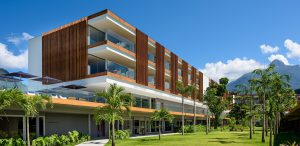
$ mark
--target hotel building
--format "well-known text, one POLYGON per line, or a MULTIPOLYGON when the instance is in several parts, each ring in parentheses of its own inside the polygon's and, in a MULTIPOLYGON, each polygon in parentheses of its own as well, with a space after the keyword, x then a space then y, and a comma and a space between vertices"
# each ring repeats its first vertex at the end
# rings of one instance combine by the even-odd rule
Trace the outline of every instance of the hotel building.
MULTIPOLYGON (((30 123, 31 127, 30 131, 36 131, 36 135, 64 134, 72 130, 77 130, 85 134, 89 134, 94 138, 98 138, 107 137, 109 132, 108 124, 105 122, 96 123, 93 119, 93 115, 95 107, 105 105, 105 99, 99 99, 95 102, 93 97, 95 92, 106 90, 110 85, 115 83, 124 88, 126 93, 132 94, 135 100, 131 108, 132 112, 131 116, 126 116, 124 124, 117 122, 117 129, 127 129, 134 135, 140 135, 158 132, 158 122, 152 122, 150 118, 156 109, 165 108, 169 110, 175 117, 174 123, 163 122, 163 132, 174 132, 181 124, 181 95, 176 92, 176 82, 179 81, 186 85, 196 84, 199 95, 184 98, 186 123, 192 124, 194 103, 192 99, 196 98, 196 109, 197 123, 203 123, 206 119, 206 106, 198 99, 201 99, 205 90, 212 81, 200 71, 137 28, 131 25, 110 11, 105 10, 83 18, 44 33, 40 36, 34 38, 29 41, 29 73, 38 76, 43 77, 47 76, 61 80, 61 83, 49 84, 32 81, 29 82, 29 90, 37 92, 48 91, 52 90, 54 108, 45 110, 40 112, 38 118, 31 118, 30 123), (80 90, 60 88, 69 85, 80 85, 86 87, 80 90)), ((3 128, 11 129, 23 132, 23 138, 25 135, 25 119, 22 112, 14 109, 7 112, 11 125, 2 121, 3 128)))

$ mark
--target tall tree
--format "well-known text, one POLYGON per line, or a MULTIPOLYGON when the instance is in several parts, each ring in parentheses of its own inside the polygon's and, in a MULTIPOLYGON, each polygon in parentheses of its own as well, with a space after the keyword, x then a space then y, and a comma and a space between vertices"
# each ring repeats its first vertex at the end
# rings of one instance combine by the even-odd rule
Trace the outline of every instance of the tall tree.
POLYGON ((262 100, 262 112, 263 116, 262 137, 262 142, 265 142, 265 132, 263 131, 266 131, 266 97, 269 93, 269 89, 271 82, 271 76, 274 72, 274 65, 270 65, 267 69, 257 69, 252 72, 256 75, 256 77, 252 79, 252 82, 255 87, 256 88, 254 88, 257 94, 262 100))
POLYGON ((118 120, 122 123, 124 122, 122 115, 131 113, 130 112, 130 106, 133 100, 132 95, 130 94, 124 93, 124 88, 120 87, 115 84, 111 84, 108 90, 106 91, 96 93, 96 97, 101 97, 106 99, 106 105, 102 107, 98 107, 96 108, 95 117, 95 122, 99 122, 103 120, 108 122, 108 123, 112 125, 112 136, 110 137, 112 142, 112 146, 115 146, 115 121, 118 120))
POLYGON ((182 135, 184 135, 184 124, 185 120, 184 115, 184 96, 189 96, 191 92, 191 87, 187 85, 186 87, 182 82, 176 82, 176 88, 178 93, 181 94, 182 98, 182 126, 181 124, 182 131, 182 135))
POLYGON ((198 96, 198 92, 196 84, 192 84, 190 87, 191 91, 191 95, 194 96, 193 101, 194 106, 193 109, 193 115, 194 113, 193 117, 194 115, 193 120, 193 129, 195 133, 196 129, 196 113, 197 109, 196 104, 196 100, 198 96))
POLYGON ((226 78, 221 78, 219 81, 220 84, 213 84, 209 87, 208 87, 204 96, 204 99, 205 103, 208 107, 210 112, 213 114, 214 118, 214 129, 217 129, 219 120, 222 113, 226 108, 227 104, 228 105, 227 101, 229 100, 223 100, 224 95, 227 91, 226 86, 228 82, 228 79, 226 78))
POLYGON ((154 121, 159 121, 159 141, 161 138, 161 127, 163 126, 161 126, 163 121, 165 121, 172 122, 172 121, 174 118, 174 116, 169 113, 167 109, 163 108, 159 110, 156 110, 151 118, 154 121))

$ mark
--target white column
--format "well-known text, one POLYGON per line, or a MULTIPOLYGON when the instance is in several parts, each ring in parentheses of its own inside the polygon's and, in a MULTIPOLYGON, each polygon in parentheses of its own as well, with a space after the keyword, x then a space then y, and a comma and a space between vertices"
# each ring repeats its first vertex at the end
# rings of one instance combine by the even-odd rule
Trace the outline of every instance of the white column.
POLYGON ((24 115, 23 117, 23 130, 22 131, 23 135, 22 133, 23 139, 24 140, 26 140, 26 119, 24 115))

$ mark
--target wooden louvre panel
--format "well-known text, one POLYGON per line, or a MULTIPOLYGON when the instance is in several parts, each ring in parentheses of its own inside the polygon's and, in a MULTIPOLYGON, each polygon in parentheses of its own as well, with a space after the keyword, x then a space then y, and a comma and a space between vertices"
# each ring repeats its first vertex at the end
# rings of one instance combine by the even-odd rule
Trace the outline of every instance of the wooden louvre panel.
POLYGON ((188 65, 186 61, 182 60, 182 80, 184 85, 187 86, 188 84, 188 65))
POLYGON ((173 53, 171 53, 171 93, 176 94, 177 94, 176 85, 177 80, 178 82, 178 56, 173 53))
POLYGON ((136 82, 143 85, 148 85, 148 36, 142 32, 140 30, 136 29, 136 82))
POLYGON ((203 73, 201 72, 199 72, 199 78, 198 82, 199 86, 199 95, 198 93, 199 97, 199 100, 202 101, 203 101, 203 89, 204 91, 203 86, 203 73))
POLYGON ((67 81, 81 79, 86 77, 87 71, 87 22, 86 18, 72 23, 50 32, 43 34, 42 39, 42 75, 47 76, 58 79, 63 81, 67 81))
POLYGON ((156 88, 160 90, 164 90, 165 78, 165 71, 164 62, 165 50, 163 46, 162 46, 158 43, 156 43, 156 79, 155 77, 156 83, 156 88))
MULTIPOLYGON (((191 81, 192 85, 196 85, 196 70, 193 66, 192 68, 191 76, 192 80, 191 81)), ((193 92, 191 97, 194 99, 195 98, 195 94, 193 92)))

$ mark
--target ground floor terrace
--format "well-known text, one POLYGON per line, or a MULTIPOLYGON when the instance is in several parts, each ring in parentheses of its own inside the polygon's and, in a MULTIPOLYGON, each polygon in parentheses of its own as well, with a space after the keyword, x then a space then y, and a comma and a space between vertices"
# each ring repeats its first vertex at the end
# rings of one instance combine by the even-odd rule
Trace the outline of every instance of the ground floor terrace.
MULTIPOLYGON (((38 117, 29 117, 30 134, 32 137, 45 136, 55 134, 67 134, 69 131, 76 130, 84 134, 88 134, 94 139, 108 138, 110 127, 108 123, 103 121, 98 123, 95 122, 93 115, 96 107, 105 105, 102 103, 65 99, 57 99, 53 98, 54 108, 43 111, 40 111, 38 117)), ((151 117, 155 109, 148 109, 135 107, 131 107, 132 112, 131 115, 124 115, 124 124, 116 120, 116 130, 128 130, 133 136, 153 134, 158 133, 158 121, 152 121, 151 117)), ((8 109, 3 115, 0 115, 0 134, 7 134, 8 137, 20 137, 25 139, 26 135, 26 117, 24 116, 24 112, 16 108, 8 109)), ((173 123, 165 122, 162 123, 162 133, 168 133, 175 132, 181 127, 181 113, 171 111, 169 112, 175 116, 173 123)), ((193 114, 189 113, 185 113, 185 124, 193 125, 193 114)), ((196 114, 197 120, 197 124, 206 124, 206 117, 202 114, 196 114)))

